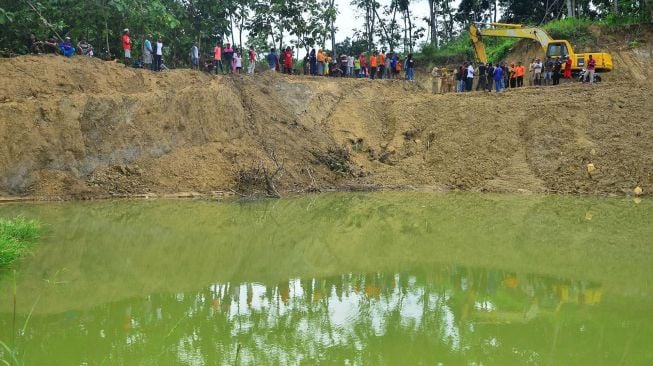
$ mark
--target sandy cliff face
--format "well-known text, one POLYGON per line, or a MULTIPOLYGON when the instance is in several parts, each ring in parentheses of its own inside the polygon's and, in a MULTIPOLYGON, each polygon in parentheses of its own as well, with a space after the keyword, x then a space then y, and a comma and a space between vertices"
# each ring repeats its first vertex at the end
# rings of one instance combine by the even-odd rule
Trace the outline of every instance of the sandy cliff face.
POLYGON ((592 86, 573 84, 552 88, 529 88, 500 94, 432 95, 415 84, 398 81, 340 80, 263 74, 254 76, 217 77, 184 69, 156 74, 94 59, 32 56, 0 60, 0 190, 3 195, 29 195, 44 198, 87 198, 150 193, 236 191, 245 194, 270 191, 270 185, 279 192, 351 187, 408 188, 513 192, 625 193, 640 185, 647 194, 653 190, 653 89, 650 81, 609 82, 592 86), (591 162, 597 170, 589 174, 586 167, 591 162))

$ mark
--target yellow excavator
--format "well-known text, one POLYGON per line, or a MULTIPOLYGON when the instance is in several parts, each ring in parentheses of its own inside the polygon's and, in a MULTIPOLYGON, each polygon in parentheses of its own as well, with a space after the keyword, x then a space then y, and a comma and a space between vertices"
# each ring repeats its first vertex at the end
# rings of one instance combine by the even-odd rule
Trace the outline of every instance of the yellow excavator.
POLYGON ((492 28, 480 29, 474 24, 471 25, 469 30, 471 39, 478 59, 483 63, 487 63, 487 56, 482 38, 487 37, 499 37, 532 39, 540 43, 546 57, 557 58, 564 58, 569 57, 572 62, 572 73, 577 73, 584 69, 590 54, 596 61, 596 71, 601 72, 610 72, 613 68, 612 56, 608 53, 599 52, 579 53, 575 53, 570 43, 566 40, 554 40, 542 29, 534 27, 529 27, 519 24, 489 23, 492 28))

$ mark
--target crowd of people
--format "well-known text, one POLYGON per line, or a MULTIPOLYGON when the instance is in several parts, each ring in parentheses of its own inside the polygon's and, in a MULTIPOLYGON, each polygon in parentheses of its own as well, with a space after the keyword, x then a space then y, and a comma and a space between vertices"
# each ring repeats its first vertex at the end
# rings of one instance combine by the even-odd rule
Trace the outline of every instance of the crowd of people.
MULTIPOLYGON (((438 92, 470 92, 474 90, 493 91, 500 92, 509 88, 519 88, 525 85, 539 86, 558 85, 561 79, 572 80, 572 60, 568 57, 547 58, 543 61, 539 58, 534 58, 527 68, 521 61, 514 63, 481 63, 476 66, 467 62, 452 70, 435 67, 432 72, 438 92)), ((313 49, 308 52, 300 65, 295 65, 295 56, 292 47, 287 47, 279 53, 273 47, 264 58, 268 70, 288 74, 300 74, 318 76, 381 79, 399 79, 414 80, 415 59, 411 53, 402 59, 401 55, 395 52, 373 51, 369 56, 362 52, 358 56, 343 54, 335 58, 332 53, 322 49, 313 49)), ((246 63, 238 49, 229 43, 217 42, 211 52, 200 66, 200 51, 197 41, 189 49, 189 55, 191 68, 217 74, 241 74, 243 65, 247 65, 247 74, 254 74, 258 56, 254 48, 249 46, 246 63)), ((167 69, 163 62, 164 46, 162 37, 158 37, 154 43, 151 34, 147 34, 142 44, 141 58, 132 61, 132 41, 129 29, 124 29, 122 33, 122 44, 125 65, 140 67, 154 71, 159 71, 167 69)), ((75 46, 68 36, 58 42, 51 36, 42 42, 32 33, 27 40, 28 50, 32 53, 58 53, 70 58, 75 54, 94 57, 94 47, 83 37, 75 46)), ((583 81, 594 82, 595 61, 590 54, 584 73, 583 81)))
POLYGON ((93 57, 94 53, 92 45, 84 38, 83 38, 74 46, 70 37, 64 37, 59 43, 52 35, 43 41, 39 40, 34 33, 31 33, 27 41, 27 48, 30 53, 37 54, 44 53, 61 54, 67 57, 71 57, 75 54, 84 55, 84 56, 93 57))
MULTIPOLYGON (((432 75, 439 84, 433 88, 441 92, 455 92, 459 93, 475 91, 493 91, 500 92, 506 89, 524 87, 526 82, 531 86, 540 86, 559 85, 561 78, 570 81, 572 77, 572 62, 569 57, 553 58, 548 57, 543 61, 539 58, 534 58, 527 68, 521 61, 514 63, 501 62, 494 65, 490 63, 480 63, 476 67, 471 63, 465 62, 452 72, 444 68, 435 67, 432 71, 432 75), (474 80, 477 84, 474 89, 474 80)), ((593 83, 595 78, 596 61, 591 54, 582 77, 583 82, 593 83)))
MULTIPOLYGON (((405 80, 414 80, 415 61, 411 53, 403 61, 398 53, 373 52, 368 58, 364 52, 355 57, 351 55, 342 54, 337 58, 327 51, 320 49, 312 49, 303 59, 300 65, 296 65, 295 55, 291 47, 286 47, 279 54, 275 48, 271 48, 264 59, 270 71, 288 74, 301 74, 313 76, 347 77, 354 78, 387 79, 397 79, 401 77, 401 69, 405 70, 405 80)), ((219 41, 214 48, 212 56, 213 63, 207 60, 204 64, 205 71, 212 73, 232 73, 237 74, 241 72, 243 61, 239 55, 237 49, 233 48, 229 42, 222 45, 219 41)), ((247 74, 253 74, 256 67, 257 54, 252 46, 248 51, 248 63, 247 74)), ((195 48, 191 52, 194 57, 198 57, 195 48)))

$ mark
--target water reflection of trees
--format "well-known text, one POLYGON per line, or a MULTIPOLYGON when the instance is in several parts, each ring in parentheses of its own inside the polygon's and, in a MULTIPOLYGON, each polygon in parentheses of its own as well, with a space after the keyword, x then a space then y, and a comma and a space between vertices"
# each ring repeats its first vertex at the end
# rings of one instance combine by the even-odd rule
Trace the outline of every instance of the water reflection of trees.
MULTIPOLYGON (((421 363, 483 361, 493 363, 543 361, 543 357, 556 357, 550 347, 555 332, 594 322, 583 310, 600 303, 603 289, 598 284, 492 270, 473 270, 451 265, 443 269, 408 273, 349 274, 327 278, 294 279, 275 284, 247 283, 216 283, 196 292, 152 295, 142 299, 104 305, 83 313, 66 314, 62 317, 51 315, 46 322, 38 321, 30 335, 35 340, 54 329, 62 332, 41 348, 69 349, 72 344, 88 344, 78 350, 68 351, 64 359, 76 355, 73 361, 94 363, 104 361, 144 364, 184 363, 189 364, 233 364, 239 346, 238 358, 242 364, 315 364, 319 361, 338 364, 417 364, 421 363)), ((577 354, 591 354, 591 349, 577 350, 577 354)), ((569 355, 559 354, 560 361, 569 355)))

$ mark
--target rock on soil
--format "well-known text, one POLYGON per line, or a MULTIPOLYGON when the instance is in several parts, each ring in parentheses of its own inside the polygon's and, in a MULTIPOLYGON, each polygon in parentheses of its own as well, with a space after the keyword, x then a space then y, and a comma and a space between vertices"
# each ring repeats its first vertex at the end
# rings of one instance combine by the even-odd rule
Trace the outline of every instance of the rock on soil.
POLYGON ((323 190, 364 188, 492 191, 497 192, 553 192, 587 194, 630 194, 638 185, 646 195, 653 191, 653 85, 650 81, 608 82, 598 85, 569 84, 550 88, 529 88, 497 94, 433 95, 416 84, 400 81, 341 80, 284 76, 266 73, 253 76, 218 77, 188 70, 176 70, 157 74, 94 59, 41 56, 27 56, 0 61, 0 196, 31 196, 46 199, 65 199, 186 192, 208 193, 233 190, 239 194, 323 190), (240 182, 243 172, 259 172, 260 176, 240 182), (596 168, 590 175, 586 169, 590 162, 596 168))

